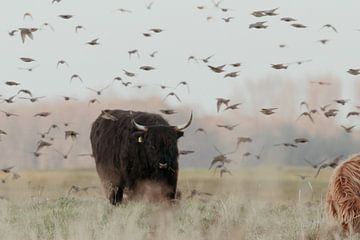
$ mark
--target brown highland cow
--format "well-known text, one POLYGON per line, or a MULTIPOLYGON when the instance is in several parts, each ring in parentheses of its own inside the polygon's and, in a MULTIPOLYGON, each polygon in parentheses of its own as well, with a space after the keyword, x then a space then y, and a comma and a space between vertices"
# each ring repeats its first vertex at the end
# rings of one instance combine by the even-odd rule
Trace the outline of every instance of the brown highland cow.
POLYGON ((349 158, 337 167, 334 171, 330 179, 326 200, 326 209, 328 214, 342 229, 346 233, 360 233, 360 155, 356 155, 349 158))

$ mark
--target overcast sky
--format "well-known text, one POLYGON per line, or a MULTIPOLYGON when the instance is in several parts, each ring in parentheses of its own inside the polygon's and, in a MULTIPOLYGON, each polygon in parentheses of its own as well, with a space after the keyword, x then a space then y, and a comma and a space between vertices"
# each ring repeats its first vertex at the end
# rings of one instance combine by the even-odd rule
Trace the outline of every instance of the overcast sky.
MULTIPOLYGON (((175 1, 155 0, 150 11, 145 8, 152 1, 107 1, 65 0, 52 4, 50 0, 2 0, 0 4, 1 14, 1 29, 0 61, 2 68, 0 75, 2 81, 12 80, 22 83, 21 87, 31 89, 36 96, 47 96, 47 99, 60 99, 59 95, 67 95, 87 99, 97 96, 76 81, 69 85, 70 76, 76 72, 82 77, 86 86, 99 89, 110 83, 115 76, 120 76, 126 81, 147 85, 142 89, 122 87, 119 81, 103 93, 134 98, 141 98, 152 95, 165 96, 170 90, 161 90, 156 84, 174 86, 181 81, 188 81, 191 90, 189 95, 184 87, 179 87, 175 92, 187 103, 199 103, 200 107, 209 112, 214 112, 215 97, 228 97, 251 105, 253 96, 246 91, 248 84, 271 78, 275 83, 278 78, 304 83, 298 85, 297 94, 304 95, 309 87, 308 81, 314 78, 331 76, 339 79, 343 82, 342 95, 333 97, 354 97, 356 93, 354 86, 359 79, 346 73, 347 69, 360 67, 359 54, 360 27, 359 2, 354 0, 345 2, 324 0, 312 1, 308 0, 296 1, 238 1, 224 0, 219 7, 231 9, 225 13, 214 7, 211 1, 175 1), (223 78, 225 73, 218 74, 211 72, 205 64, 186 61, 190 55, 200 58, 214 55, 208 63, 215 66, 237 62, 242 62, 239 77, 233 79, 223 78), (55 28, 54 32, 47 28, 34 33, 34 40, 27 41, 23 45, 19 33, 11 38, 6 32, 21 27, 40 27, 45 21, 55 28), (292 65, 286 70, 274 70, 269 65, 273 63, 285 63, 309 59, 313 61, 299 65, 292 65), (251 15, 252 11, 278 8, 277 16, 257 18, 251 15), (309 28, 297 29, 279 19, 287 16, 292 17, 309 28), (248 25, 258 21, 267 21, 268 29, 249 29, 248 25), (152 28, 160 28, 164 31, 146 39, 142 34, 152 28), (140 55, 140 60, 134 55, 130 60, 127 51, 138 48, 140 55), (146 73, 138 68, 143 65, 151 65, 157 69, 146 73), (84 43, 99 37, 100 46, 89 46, 84 43), (35 63, 22 63, 19 57, 30 57, 36 59, 35 63), (56 62, 62 58, 71 65, 56 68, 56 62), (129 78, 124 75, 122 68, 137 74, 136 78, 129 78), (39 66, 32 72, 24 71, 17 67, 39 66), (72 19, 66 20, 59 18, 59 14, 74 14, 72 19), (76 34, 74 29, 76 25, 82 25, 87 29, 76 34), (338 33, 322 26, 329 23, 338 29, 338 33), (122 13, 114 10, 119 8, 130 9, 133 13, 122 13), (235 18, 226 24, 221 18, 230 16, 235 18), (319 39, 331 39, 326 45, 319 44, 319 39), (22 17, 25 12, 32 13, 33 19, 22 17), (150 58, 148 54, 154 51, 159 51, 155 58, 150 58), (205 10, 199 10, 196 6, 205 6, 205 10), (286 48, 279 48, 279 44, 286 44, 286 48), (206 16, 211 16, 213 20, 207 21, 206 16)), ((0 84, 0 94, 11 96, 17 89, 0 84)), ((169 99, 169 103, 178 106, 176 99, 169 99)), ((226 73, 237 69, 226 66, 226 73)), ((265 106, 267 96, 263 96, 265 106)))

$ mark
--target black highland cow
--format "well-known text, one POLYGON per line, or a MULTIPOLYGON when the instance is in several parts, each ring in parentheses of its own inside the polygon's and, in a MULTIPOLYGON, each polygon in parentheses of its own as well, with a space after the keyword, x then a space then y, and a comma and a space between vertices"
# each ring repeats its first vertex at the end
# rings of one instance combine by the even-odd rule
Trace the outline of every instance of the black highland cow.
POLYGON ((165 196, 170 199, 174 199, 176 194, 178 170, 178 152, 177 141, 179 137, 183 136, 183 130, 191 124, 192 118, 192 113, 189 122, 180 126, 170 126, 164 118, 157 114, 119 110, 104 110, 92 125, 90 138, 97 171, 105 190, 107 197, 112 204, 121 203, 125 187, 130 192, 134 192, 145 182, 150 182, 166 187, 165 196))

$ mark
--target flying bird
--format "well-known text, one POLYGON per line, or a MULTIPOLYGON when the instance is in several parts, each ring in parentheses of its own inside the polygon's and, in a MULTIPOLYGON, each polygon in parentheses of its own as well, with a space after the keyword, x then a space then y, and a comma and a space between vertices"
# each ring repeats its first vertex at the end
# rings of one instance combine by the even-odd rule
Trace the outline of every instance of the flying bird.
POLYGON ((239 67, 243 64, 239 62, 234 63, 230 64, 232 67, 239 67))
POLYGON ((301 144, 306 143, 307 143, 310 141, 306 138, 301 138, 303 137, 294 139, 294 141, 296 144, 303 143, 301 144))
POLYGON ((309 106, 307 102, 306 101, 302 101, 300 104, 300 110, 302 106, 306 106, 306 107, 309 111, 309 106))
POLYGON ((331 104, 326 104, 328 105, 321 106, 320 109, 321 111, 325 112, 327 108, 331 106, 331 104))
POLYGON ((220 154, 216 156, 215 156, 211 162, 210 164, 209 171, 215 164, 220 163, 219 167, 220 166, 222 167, 226 164, 224 163, 229 163, 232 161, 226 157, 228 156, 226 155, 229 155, 235 152, 233 151, 225 154, 221 153, 214 145, 215 150, 220 154))
POLYGON ((121 8, 119 8, 114 11, 118 11, 122 13, 132 13, 132 11, 127 9, 121 8))
POLYGON ((344 105, 349 101, 351 100, 348 99, 338 99, 333 101, 339 104, 344 105))
POLYGON ((338 31, 337 30, 333 25, 329 24, 326 24, 322 26, 321 29, 325 28, 329 28, 333 30, 333 31, 337 33, 338 31))
POLYGON ((80 80, 81 83, 83 83, 83 81, 81 77, 77 74, 73 74, 70 78, 70 84, 71 84, 73 79, 77 79, 80 80))
POLYGON ((43 148, 52 146, 52 144, 48 142, 41 140, 40 139, 37 143, 37 147, 36 152, 40 152, 38 151, 41 150, 43 148))
POLYGON ((203 134, 207 135, 207 133, 204 128, 198 128, 193 132, 196 134, 200 132, 205 133, 203 134))
POLYGON ((217 111, 218 113, 221 107, 221 105, 225 105, 227 107, 230 101, 230 99, 220 98, 216 98, 217 102, 217 111))
POLYGON ((13 81, 6 81, 5 84, 9 86, 16 86, 20 85, 20 83, 13 81))
POLYGON ((233 19, 235 18, 233 17, 225 17, 227 18, 222 18, 223 21, 227 23, 228 23, 233 19))
POLYGON ((50 24, 46 22, 42 24, 44 25, 42 26, 50 28, 52 31, 55 31, 54 27, 50 24))
POLYGON ((202 60, 203 62, 204 63, 208 63, 209 61, 214 55, 211 55, 205 58, 199 60, 202 60))
POLYGON ((66 96, 59 96, 65 99, 63 100, 67 101, 65 102, 72 100, 77 100, 77 99, 72 97, 66 96))
POLYGON ((154 51, 152 52, 148 55, 152 58, 156 57, 155 56, 158 52, 159 51, 154 51))
POLYGON ((57 16, 63 19, 67 19, 66 20, 73 18, 75 16, 68 14, 61 14, 63 15, 59 15, 57 16))
POLYGON ((299 23, 294 23, 290 25, 293 26, 295 28, 306 28, 308 27, 304 25, 299 23))
POLYGON ((214 66, 208 65, 208 66, 213 72, 218 73, 224 72, 223 68, 227 65, 225 64, 223 65, 218 66, 214 66))
POLYGON ((77 25, 76 27, 75 25, 75 32, 78 33, 80 29, 81 30, 85 30, 85 27, 81 25, 77 25))
POLYGON ((251 143, 253 141, 252 138, 248 137, 238 137, 237 140, 236 146, 236 150, 238 150, 238 149, 240 145, 240 144, 245 143, 251 143))
POLYGON ((138 49, 132 49, 134 50, 130 50, 128 51, 129 59, 131 59, 131 56, 134 54, 136 54, 139 59, 140 57, 140 55, 138 49))
POLYGON ((10 173, 11 171, 15 166, 16 165, 13 166, 2 168, 0 170, 5 173, 10 173))
POLYGON ((76 139, 79 134, 78 132, 71 130, 66 130, 65 133, 65 140, 67 140, 70 136, 72 140, 76 140, 76 139))
POLYGON ((336 116, 339 110, 337 109, 329 109, 328 111, 324 112, 324 114, 327 118, 334 117, 336 116))
POLYGON ((167 94, 163 100, 164 101, 165 101, 167 97, 172 96, 174 96, 180 103, 181 101, 181 99, 175 94, 177 93, 171 92, 167 94))
POLYGON ((329 42, 331 40, 327 39, 321 39, 317 41, 323 44, 325 44, 329 42))
POLYGON ((1 140, 1 135, 7 135, 7 133, 3 130, 0 129, 0 142, 1 140))
POLYGON ((123 86, 124 85, 126 87, 132 84, 131 82, 126 82, 123 81, 121 82, 123 86))
POLYGON ((240 124, 227 125, 223 124, 216 124, 216 126, 220 128, 224 128, 230 131, 231 131, 240 124))
POLYGON ((196 151, 190 150, 180 150, 179 153, 181 155, 186 155, 194 153, 196 151))
POLYGON ((283 63, 279 64, 271 64, 271 67, 278 70, 283 69, 287 69, 288 67, 288 65, 286 64, 281 64, 283 63))
POLYGON ((346 117, 347 118, 349 118, 351 116, 359 116, 360 114, 360 112, 354 111, 352 111, 348 113, 346 117))
POLYGON ((151 66, 142 66, 138 68, 145 71, 147 71, 155 70, 155 68, 151 66))
POLYGON ((342 159, 343 155, 340 155, 334 158, 334 159, 330 161, 326 161, 319 165, 318 170, 315 176, 314 175, 315 179, 319 174, 322 168, 323 169, 328 167, 335 168, 338 166, 340 160, 342 159))
POLYGON ((296 121, 300 119, 301 117, 305 116, 309 118, 312 123, 314 123, 314 119, 313 118, 309 112, 304 112, 300 114, 300 115, 296 120, 296 121))
POLYGON ((90 104, 99 103, 101 102, 98 100, 99 99, 94 98, 95 99, 90 99, 88 103, 88 107, 90 104))
POLYGON ((14 103, 14 100, 17 95, 17 94, 13 96, 10 96, 12 97, 2 99, 3 101, 9 104, 12 103, 14 103))
POLYGON ((239 106, 243 103, 235 103, 237 104, 233 104, 226 107, 223 111, 230 110, 231 109, 232 110, 239 109, 239 106))
POLYGON ((19 99, 26 99, 33 103, 38 101, 40 99, 45 98, 45 96, 40 96, 42 97, 29 97, 31 98, 27 97, 19 97, 19 99))
POLYGON ((22 41, 22 43, 25 43, 26 38, 28 38, 32 40, 34 39, 33 34, 35 32, 39 29, 37 28, 19 28, 20 33, 22 41))
POLYGON ((31 62, 36 61, 35 59, 28 57, 21 57, 20 60, 22 60, 22 61, 27 63, 31 62))
POLYGON ((278 109, 279 108, 263 108, 259 111, 262 113, 266 115, 271 115, 277 112, 274 111, 278 109))
POLYGON ((39 112, 41 113, 37 113, 32 116, 34 117, 47 117, 51 115, 51 112, 39 112))
POLYGON ((256 17, 272 16, 275 16, 279 14, 274 12, 280 8, 273 8, 275 9, 265 10, 260 10, 252 12, 251 15, 255 16, 256 17))
POLYGON ((342 125, 341 126, 345 131, 347 133, 351 133, 353 128, 357 126, 354 125, 349 127, 346 127, 342 125))
POLYGON ((190 90, 189 85, 186 81, 182 81, 180 82, 176 85, 175 89, 180 86, 182 85, 187 87, 188 93, 190 93, 190 90))
POLYGON ((297 21, 298 20, 291 17, 284 17, 279 20, 287 22, 297 21))
POLYGON ((313 168, 315 169, 319 167, 322 163, 326 161, 326 159, 323 160, 319 162, 314 164, 315 163, 310 162, 308 159, 304 158, 303 160, 313 168))
POLYGON ((7 112, 2 110, 0 111, 4 113, 6 117, 12 117, 15 116, 13 117, 20 116, 18 114, 7 112))
POLYGON ((98 90, 88 87, 86 87, 87 89, 94 92, 98 95, 100 96, 104 90, 105 90, 111 86, 112 84, 111 82, 110 84, 98 90))
POLYGON ((21 39, 24 44, 27 37, 28 38, 32 40, 34 39, 33 31, 34 32, 38 30, 37 28, 19 28, 21 39))
POLYGON ((258 22, 250 24, 249 26, 250 30, 251 28, 260 29, 266 29, 268 26, 264 24, 268 21, 264 21, 262 22, 258 22))
POLYGON ((282 146, 295 148, 299 147, 295 144, 291 143, 278 143, 280 144, 276 144, 272 146, 282 146))
POLYGON ((165 31, 159 28, 152 28, 148 30, 155 33, 162 33, 160 32, 165 31))
POLYGON ((18 32, 18 30, 14 29, 16 30, 12 30, 8 32, 9 36, 13 37, 14 36, 16 35, 14 34, 18 32))
POLYGON ((152 7, 154 3, 153 1, 151 2, 147 4, 146 3, 146 8, 147 10, 151 10, 152 7))
POLYGON ((233 71, 235 72, 231 72, 224 75, 224 79, 225 78, 229 77, 232 78, 238 77, 239 73, 239 71, 233 71))
POLYGON ((85 43, 85 44, 93 46, 98 45, 100 45, 99 41, 98 43, 99 38, 95 38, 97 39, 94 39, 85 43))
POLYGON ((123 69, 124 72, 126 76, 130 77, 134 77, 137 75, 135 73, 131 72, 128 71, 123 69))
POLYGON ((321 86, 329 86, 332 84, 330 82, 322 81, 310 81, 311 84, 317 84, 321 86))
POLYGON ((359 75, 360 73, 360 69, 350 69, 346 72, 352 75, 359 75))
POLYGON ((65 66, 69 67, 69 64, 64 60, 59 60, 57 63, 57 67, 58 69, 59 65, 67 65, 65 66))

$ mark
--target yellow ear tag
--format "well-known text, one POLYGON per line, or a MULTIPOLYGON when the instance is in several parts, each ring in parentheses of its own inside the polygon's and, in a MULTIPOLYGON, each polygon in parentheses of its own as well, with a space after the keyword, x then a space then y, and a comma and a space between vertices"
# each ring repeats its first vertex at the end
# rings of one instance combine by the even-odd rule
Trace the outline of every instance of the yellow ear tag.
POLYGON ((139 142, 137 143, 142 143, 143 141, 143 140, 142 136, 139 136, 137 140, 139 142))

